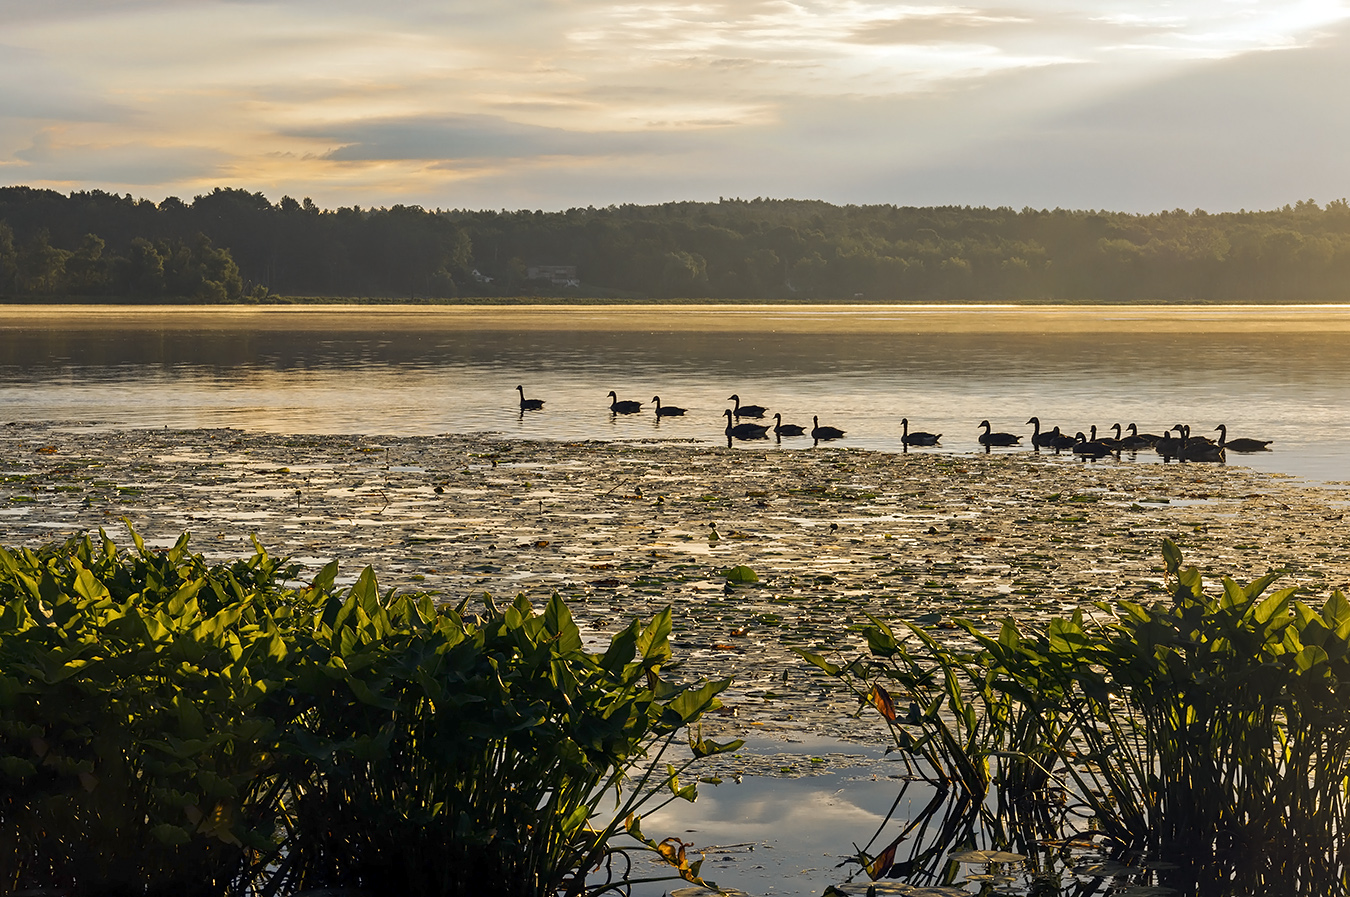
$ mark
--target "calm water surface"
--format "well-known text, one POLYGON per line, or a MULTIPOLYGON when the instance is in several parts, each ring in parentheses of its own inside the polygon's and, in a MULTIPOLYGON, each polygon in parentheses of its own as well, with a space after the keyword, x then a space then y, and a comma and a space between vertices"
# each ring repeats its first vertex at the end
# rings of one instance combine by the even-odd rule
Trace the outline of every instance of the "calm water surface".
MULTIPOLYGON (((1231 435, 1275 440, 1272 453, 1231 456, 1228 462, 1331 481, 1350 477, 1350 354, 1344 348, 1350 323, 1348 308, 838 308, 337 308, 244 309, 0 308, 0 417, 6 420, 58 420, 79 428, 230 427, 266 432, 423 434, 490 432, 521 439, 684 439, 725 445, 723 412, 732 393, 809 428, 813 414, 848 433, 841 445, 899 452, 902 417, 914 428, 943 434, 941 452, 979 452, 977 423, 987 417, 996 429, 1027 434, 1030 415, 1067 433, 1135 422, 1147 433, 1185 422, 1202 434, 1225 422, 1231 435), (606 392, 645 403, 641 415, 611 416, 606 392), (654 395, 689 410, 687 416, 656 421, 649 403, 654 395), (515 386, 546 402, 544 411, 520 414, 515 386)), ((809 448, 810 439, 784 440, 783 448, 809 448)), ((1133 463, 1158 461, 1146 452, 1133 463)))

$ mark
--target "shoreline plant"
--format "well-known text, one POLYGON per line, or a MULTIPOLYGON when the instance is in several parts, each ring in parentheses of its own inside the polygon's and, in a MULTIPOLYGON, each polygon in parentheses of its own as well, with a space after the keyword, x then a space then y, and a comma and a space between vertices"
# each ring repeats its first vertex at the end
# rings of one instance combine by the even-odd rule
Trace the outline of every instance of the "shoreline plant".
POLYGON ((1191 893, 1228 894, 1238 881, 1270 893, 1326 894, 1350 891, 1345 835, 1350 829, 1350 603, 1339 589, 1317 609, 1300 599, 1297 587, 1267 593, 1278 571, 1244 585, 1224 576, 1221 589, 1208 595, 1198 569, 1183 566, 1180 550, 1168 540, 1163 546, 1168 599, 1148 605, 1119 599, 1030 630, 1008 619, 994 635, 968 620, 955 621, 968 638, 947 640, 907 622, 901 634, 876 617, 863 628, 867 653, 841 664, 802 650, 803 658, 843 684, 882 716, 914 775, 1009 827, 1029 826, 1045 839, 1086 832, 1127 849, 1143 849, 1182 868, 1159 877, 1191 893))
POLYGON ((186 534, 167 550, 150 549, 133 533, 135 549, 122 552, 104 533, 38 549, 0 550, 0 891, 55 887, 73 894, 278 895, 333 886, 374 894, 593 895, 624 887, 626 850, 652 851, 672 865, 672 877, 700 881, 677 838, 658 843, 642 835, 640 811, 697 793, 678 776, 700 757, 740 747, 693 738, 690 727, 716 706, 729 680, 685 686, 661 677, 669 656, 670 609, 643 623, 635 619, 600 652, 588 652, 565 604, 556 597, 539 613, 523 598, 475 617, 419 594, 381 593, 369 567, 349 587, 338 587, 336 562, 305 585, 294 584, 300 568, 271 557, 257 541, 253 557, 214 565, 188 550, 186 534), (692 750, 679 764, 665 759, 685 734, 692 750))

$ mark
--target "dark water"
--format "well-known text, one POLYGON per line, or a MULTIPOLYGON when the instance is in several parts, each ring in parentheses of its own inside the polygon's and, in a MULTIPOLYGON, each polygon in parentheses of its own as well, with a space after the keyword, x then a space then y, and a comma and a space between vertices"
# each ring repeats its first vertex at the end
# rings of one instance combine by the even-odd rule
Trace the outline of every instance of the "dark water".
MULTIPOLYGON (((390 312, 340 308, 283 320, 226 312, 114 311, 91 321, 83 308, 32 319, 10 309, 0 321, 0 417, 6 420, 60 420, 76 427, 230 427, 271 432, 422 434, 492 432, 513 438, 562 440, 664 438, 720 443, 731 393, 810 428, 812 416, 847 432, 843 445, 898 452, 902 417, 915 429, 943 433, 941 452, 979 452, 977 423, 987 417, 996 429, 1028 434, 1031 415, 1068 433, 1137 422, 1142 431, 1158 433, 1175 423, 1190 423, 1199 434, 1226 422, 1230 435, 1274 440, 1272 453, 1230 456, 1229 462, 1330 481, 1350 477, 1350 361, 1345 330, 1350 313, 1290 323, 1272 312, 1266 333, 1261 315, 1245 309, 1240 331, 1217 329, 1209 318, 1152 311, 1135 321, 1093 310, 1062 310, 1048 324, 1029 312, 972 310, 934 322, 918 312, 829 309, 806 321, 783 312, 728 320, 706 309, 656 309, 607 329, 601 314, 555 325, 492 313, 467 320, 454 309, 390 312), (607 391, 645 403, 640 415, 611 416, 607 391), (687 416, 656 421, 650 399, 688 408, 687 416), (516 385, 547 403, 541 412, 519 413, 516 385)), ((810 439, 784 440, 787 448, 809 448, 810 439)))

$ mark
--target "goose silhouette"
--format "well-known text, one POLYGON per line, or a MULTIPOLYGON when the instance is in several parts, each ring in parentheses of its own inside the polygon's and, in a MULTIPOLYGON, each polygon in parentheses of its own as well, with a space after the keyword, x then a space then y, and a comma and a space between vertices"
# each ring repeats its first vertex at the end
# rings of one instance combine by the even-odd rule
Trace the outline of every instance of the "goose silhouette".
POLYGON ((523 391, 523 385, 518 385, 517 389, 520 394, 520 408, 522 411, 529 410, 541 410, 544 404, 544 399, 526 398, 523 391))
POLYGON ((1060 426, 1055 426, 1048 435, 1049 439, 1047 445, 1058 452, 1064 449, 1073 447, 1078 442, 1076 438, 1060 432, 1060 426))
POLYGON ((1041 423, 1038 417, 1033 416, 1026 422, 1034 426, 1032 441, 1033 447, 1054 447, 1054 433, 1049 430, 1042 433, 1041 428, 1041 423))
POLYGON ((616 392, 611 390, 608 395, 612 400, 610 407, 611 412, 617 414, 631 414, 640 412, 641 408, 641 403, 631 400, 619 401, 617 397, 616 392))
POLYGON ((1020 443, 1021 436, 1004 432, 991 432, 991 423, 987 420, 982 420, 978 426, 984 428, 985 432, 978 437, 980 444, 987 446, 1012 446, 1020 443))
POLYGON ((734 394, 727 399, 735 402, 735 407, 733 413, 735 417, 762 418, 767 409, 763 406, 753 405, 742 405, 738 395, 734 394))
POLYGON ((686 414, 686 409, 675 406, 663 406, 658 396, 654 396, 653 401, 655 405, 657 417, 682 416, 686 414))
POLYGON ((803 435, 805 431, 803 426, 792 424, 782 424, 781 419, 781 414, 777 413, 774 416, 775 424, 773 428, 774 432, 779 437, 786 436, 790 437, 803 435))
POLYGON ((729 440, 733 437, 737 439, 745 440, 767 438, 768 425, 763 425, 748 423, 733 424, 733 413, 732 409, 726 409, 724 413, 727 419, 727 424, 725 432, 729 440))
POLYGON ((814 440, 832 440, 840 438, 845 435, 845 431, 831 426, 821 426, 818 420, 818 416, 813 416, 813 427, 811 431, 811 435, 814 440))
POLYGON ((1221 449, 1228 449, 1238 452, 1247 452, 1270 451, 1269 446, 1273 440, 1260 440, 1249 438, 1242 438, 1227 440, 1227 425, 1221 424, 1214 428, 1221 433, 1218 445, 1221 449))
POLYGON ((909 423, 907 418, 902 418, 902 445, 909 446, 936 446, 942 434, 935 434, 926 432, 918 431, 910 433, 908 429, 909 423))
POLYGON ((1184 461, 1203 462, 1223 462, 1225 458, 1224 448, 1211 440, 1201 436, 1191 436, 1189 424, 1182 427, 1180 459, 1184 461))
POLYGON ((1075 443, 1072 447, 1072 452, 1076 455, 1083 457, 1099 458, 1111 454, 1114 450, 1103 442, 1095 440, 1090 440, 1080 431, 1076 433, 1075 443))
POLYGON ((1138 433, 1136 424, 1132 422, 1126 427, 1130 430, 1130 435, 1121 437, 1120 442, 1120 447, 1125 450, 1132 451, 1137 451, 1138 449, 1152 447, 1158 439, 1147 434, 1142 435, 1138 433))

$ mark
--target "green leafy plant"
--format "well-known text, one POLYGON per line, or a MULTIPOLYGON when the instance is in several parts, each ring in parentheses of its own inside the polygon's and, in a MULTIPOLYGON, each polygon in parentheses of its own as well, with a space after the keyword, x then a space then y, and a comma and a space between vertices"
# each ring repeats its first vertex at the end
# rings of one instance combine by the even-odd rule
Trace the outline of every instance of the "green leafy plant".
POLYGON ((982 802, 993 787, 1001 806, 1029 807, 1044 820, 1069 813, 1092 816, 1096 828, 1120 844, 1160 849, 1224 879, 1214 857, 1268 885, 1346 886, 1347 866, 1343 840, 1350 812, 1350 602, 1337 590, 1318 610, 1299 599, 1297 588, 1267 593, 1278 572, 1243 585, 1225 577, 1220 592, 1207 595, 1198 569, 1185 567, 1174 543, 1163 544, 1169 600, 1148 606, 1128 601, 1098 604, 1093 618, 1080 611, 1028 634, 1009 620, 993 635, 970 621, 959 621, 969 639, 946 644, 912 624, 903 639, 879 619, 864 628, 868 653, 842 664, 802 651, 808 661, 845 684, 886 720, 898 747, 915 759, 918 773, 941 786, 956 785, 961 801, 982 802))
POLYGON ((79 893, 218 894, 247 890, 273 895, 329 885, 402 893, 594 894, 619 885, 626 847, 653 851, 673 865, 672 873, 696 882, 699 869, 675 842, 653 842, 642 834, 637 810, 696 795, 678 776, 699 757, 738 747, 693 737, 681 763, 664 760, 702 714, 716 707, 727 681, 684 686, 662 679, 671 623, 669 610, 620 631, 601 654, 587 651, 564 603, 555 598, 539 614, 523 599, 474 619, 419 594, 382 594, 368 568, 350 588, 337 588, 335 563, 304 587, 291 586, 300 570, 270 557, 259 544, 252 559, 212 566, 188 550, 186 535, 167 551, 151 550, 134 533, 135 551, 120 553, 107 537, 0 554, 0 888, 59 887, 79 893))

